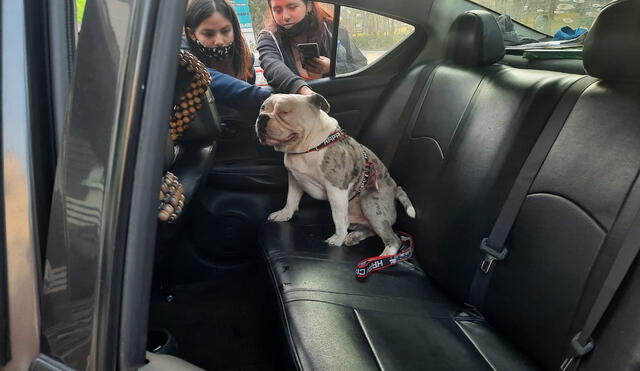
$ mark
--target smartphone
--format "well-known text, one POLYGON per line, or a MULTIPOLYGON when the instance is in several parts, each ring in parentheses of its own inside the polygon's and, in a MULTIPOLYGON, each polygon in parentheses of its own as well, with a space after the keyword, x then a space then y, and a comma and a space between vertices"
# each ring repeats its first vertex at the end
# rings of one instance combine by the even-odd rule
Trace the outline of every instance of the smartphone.
POLYGON ((300 43, 302 44, 297 44, 297 46, 301 54, 303 59, 309 59, 316 58, 320 56, 319 52, 319 48, 317 43, 300 43))

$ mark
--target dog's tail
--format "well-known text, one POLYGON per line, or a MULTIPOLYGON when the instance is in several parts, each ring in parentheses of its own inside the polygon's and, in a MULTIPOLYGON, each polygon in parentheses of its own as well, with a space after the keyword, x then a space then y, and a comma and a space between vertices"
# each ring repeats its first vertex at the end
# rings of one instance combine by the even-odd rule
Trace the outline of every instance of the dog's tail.
POLYGON ((416 214, 415 210, 405 191, 399 186, 397 186, 396 189, 396 193, 395 198, 403 205, 408 216, 412 218, 415 218, 416 214))

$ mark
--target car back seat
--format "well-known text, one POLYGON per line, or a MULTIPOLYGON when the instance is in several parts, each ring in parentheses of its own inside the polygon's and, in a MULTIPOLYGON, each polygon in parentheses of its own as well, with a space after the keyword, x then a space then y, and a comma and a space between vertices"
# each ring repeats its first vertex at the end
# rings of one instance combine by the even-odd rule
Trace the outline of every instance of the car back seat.
MULTIPOLYGON (((582 295, 594 279, 594 265, 613 253, 639 206, 625 201, 640 169, 639 84, 624 81, 638 79, 627 64, 608 68, 601 63, 591 64, 603 51, 602 41, 585 53, 585 64, 592 74, 604 79, 588 89, 577 102, 532 187, 508 242, 511 252, 508 259, 497 265, 482 312, 487 321, 463 305, 473 273, 480 260, 479 239, 487 235, 521 164, 563 92, 578 76, 482 65, 482 52, 493 50, 487 29, 496 23, 484 12, 469 12, 459 18, 452 27, 452 46, 463 42, 455 38, 484 38, 480 52, 463 56, 478 62, 462 65, 454 52, 451 62, 433 69, 414 123, 407 128, 390 171, 412 198, 419 214, 415 222, 403 219, 399 225, 415 235, 417 264, 404 263, 360 282, 353 277, 354 262, 382 251, 375 238, 357 247, 329 248, 321 241, 333 232, 326 222, 266 224, 261 230, 261 240, 281 303, 285 326, 295 360, 300 368, 479 369, 512 369, 557 368, 590 298, 582 295), (475 92, 465 97, 454 93, 463 84, 475 92)), ((614 6, 606 7, 596 23, 610 23, 614 6)), ((606 30, 597 36, 595 26, 588 38, 600 40, 612 36, 606 30)), ((592 359, 608 360, 596 351, 592 359)), ((619 47, 614 55, 622 56, 626 48, 619 47)))

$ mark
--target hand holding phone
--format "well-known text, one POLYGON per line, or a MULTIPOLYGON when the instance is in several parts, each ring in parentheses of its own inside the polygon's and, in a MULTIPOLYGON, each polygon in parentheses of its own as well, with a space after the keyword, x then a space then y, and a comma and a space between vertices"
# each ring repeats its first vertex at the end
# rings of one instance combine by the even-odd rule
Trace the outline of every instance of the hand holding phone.
POLYGON ((302 44, 297 44, 297 46, 299 50, 303 60, 308 59, 318 58, 320 56, 319 52, 319 48, 317 43, 300 43, 302 44))

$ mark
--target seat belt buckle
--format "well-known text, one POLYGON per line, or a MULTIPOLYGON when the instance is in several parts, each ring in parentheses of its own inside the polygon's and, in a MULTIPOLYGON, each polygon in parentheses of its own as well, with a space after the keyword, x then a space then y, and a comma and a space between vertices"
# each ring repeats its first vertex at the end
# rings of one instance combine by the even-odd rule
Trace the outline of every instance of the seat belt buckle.
POLYGON ((589 353, 593 350, 594 346, 593 339, 589 339, 586 344, 582 345, 579 340, 581 333, 582 332, 578 332, 574 338, 571 341, 570 345, 574 356, 578 357, 582 357, 589 353))
POLYGON ((498 250, 488 244, 488 238, 483 238, 480 246, 480 250, 484 252, 485 256, 480 266, 481 271, 486 274, 490 271, 493 265, 494 261, 500 261, 504 260, 508 253, 508 248, 504 247, 500 250, 498 250))
POLYGON ((570 342, 571 355, 564 359, 560 367, 560 371, 567 371, 571 369, 574 362, 578 359, 590 353, 594 348, 594 342, 591 337, 586 344, 582 345, 579 340, 581 334, 579 331, 570 342))

